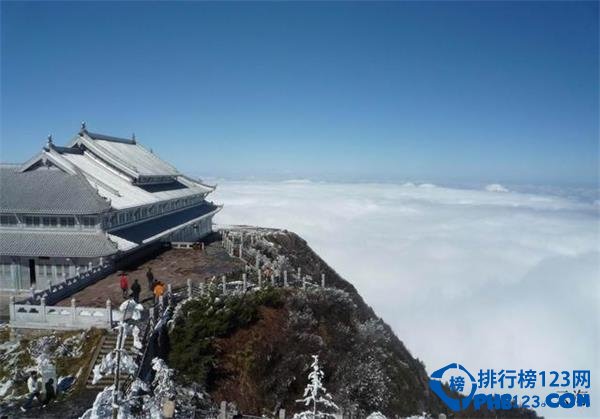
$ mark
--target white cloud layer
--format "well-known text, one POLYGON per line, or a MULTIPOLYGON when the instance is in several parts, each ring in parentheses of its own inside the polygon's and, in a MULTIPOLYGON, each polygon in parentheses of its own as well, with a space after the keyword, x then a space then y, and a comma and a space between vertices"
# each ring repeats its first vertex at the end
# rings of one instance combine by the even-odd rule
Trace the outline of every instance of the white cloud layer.
MULTIPOLYGON (((245 224, 284 228, 297 232, 339 273, 354 284, 365 299, 394 329, 414 355, 424 360, 430 372, 450 362, 460 362, 473 372, 480 368, 558 370, 591 369, 596 391, 591 391, 593 409, 585 412, 591 417, 600 416, 597 409, 599 393, 600 316, 599 207, 558 197, 511 192, 500 185, 490 185, 483 190, 451 189, 432 185, 352 184, 302 182, 223 182, 214 195, 216 201, 226 203, 216 222, 226 224, 245 224)), ((546 416, 573 415, 576 411, 559 411, 540 410, 546 416)))
POLYGON ((508 192, 508 189, 503 186, 504 185, 498 184, 490 184, 485 187, 486 192, 487 191, 492 192, 508 192))

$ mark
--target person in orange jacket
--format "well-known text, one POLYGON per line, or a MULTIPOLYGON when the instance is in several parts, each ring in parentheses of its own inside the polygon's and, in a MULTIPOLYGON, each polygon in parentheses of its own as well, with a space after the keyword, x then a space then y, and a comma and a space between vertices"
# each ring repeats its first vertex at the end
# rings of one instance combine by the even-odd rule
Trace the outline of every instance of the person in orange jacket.
POLYGON ((155 299, 155 304, 158 304, 160 300, 160 297, 164 294, 165 288, 164 284, 160 281, 157 281, 154 286, 153 291, 155 299))
POLYGON ((122 272, 120 278, 120 287, 122 291, 122 295, 124 299, 127 299, 128 295, 128 288, 129 290, 128 279, 126 272, 122 272))

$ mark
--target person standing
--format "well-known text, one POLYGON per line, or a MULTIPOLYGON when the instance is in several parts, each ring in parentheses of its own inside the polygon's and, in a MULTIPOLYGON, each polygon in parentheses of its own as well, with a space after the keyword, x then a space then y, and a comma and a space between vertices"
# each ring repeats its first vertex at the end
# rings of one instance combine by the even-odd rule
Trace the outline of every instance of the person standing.
POLYGON ((54 388, 54 380, 51 378, 46 382, 45 387, 45 399, 43 405, 45 406, 49 404, 52 400, 56 398, 56 394, 54 388))
POLYGON ((154 276, 151 267, 148 267, 146 274, 147 281, 150 293, 151 292, 153 292, 154 280, 154 276))
POLYGON ((164 289, 165 289, 164 285, 161 281, 157 281, 154 286, 153 293, 154 293, 155 301, 155 305, 159 303, 160 302, 160 298, 164 293, 164 289))
POLYGON ((134 282, 131 287, 132 296, 135 302, 138 303, 141 290, 141 287, 136 278, 134 281, 134 282))
POLYGON ((128 278, 126 273, 122 271, 120 278, 120 287, 122 291, 122 295, 124 299, 127 299, 129 286, 128 283, 128 278))
POLYGON ((29 409, 30 409, 34 398, 37 398, 39 403, 41 404, 43 403, 40 392, 38 375, 36 371, 31 371, 30 376, 27 381, 28 395, 27 399, 25 403, 20 409, 24 412, 29 409))

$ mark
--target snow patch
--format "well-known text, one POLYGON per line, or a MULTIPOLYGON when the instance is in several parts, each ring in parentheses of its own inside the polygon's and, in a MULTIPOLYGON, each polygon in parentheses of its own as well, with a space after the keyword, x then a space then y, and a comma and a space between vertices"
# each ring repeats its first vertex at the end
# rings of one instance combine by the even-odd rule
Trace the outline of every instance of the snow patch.
POLYGON ((4 397, 8 392, 12 386, 14 382, 10 379, 7 380, 0 383, 0 397, 4 397))

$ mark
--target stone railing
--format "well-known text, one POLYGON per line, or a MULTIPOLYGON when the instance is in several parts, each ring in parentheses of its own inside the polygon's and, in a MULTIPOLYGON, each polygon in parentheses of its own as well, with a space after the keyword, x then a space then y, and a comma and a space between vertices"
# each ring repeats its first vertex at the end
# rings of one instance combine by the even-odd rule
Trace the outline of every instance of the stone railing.
POLYGON ((115 267, 112 263, 103 263, 73 277, 67 279, 49 287, 48 289, 31 291, 31 296, 24 301, 31 304, 40 304, 44 297, 47 305, 53 305, 105 277, 114 271, 115 267))
POLYGON ((106 303, 106 307, 80 307, 76 306, 75 299, 71 299, 71 306, 47 306, 44 298, 41 299, 41 303, 37 305, 26 303, 16 303, 12 296, 9 304, 10 322, 10 326, 14 328, 35 329, 72 330, 88 329, 92 327, 106 329, 111 329, 114 322, 118 321, 121 313, 117 310, 113 311, 110 299, 106 303))
POLYGON ((267 279, 263 279, 259 270, 251 281, 248 273, 242 273, 241 280, 230 280, 227 276, 223 275, 220 280, 216 277, 211 278, 206 282, 200 282, 197 284, 193 284, 190 278, 187 279, 186 297, 191 298, 201 296, 209 292, 214 292, 225 295, 240 292, 246 292, 252 290, 260 289, 269 286, 283 288, 300 288, 304 290, 311 287, 325 287, 325 275, 322 274, 320 284, 309 281, 310 276, 305 276, 298 280, 299 275, 294 275, 294 280, 288 280, 287 271, 284 271, 282 277, 277 277, 273 274, 267 279))
POLYGON ((295 268, 287 262, 283 263, 275 261, 272 256, 262 252, 258 246, 258 242, 262 234, 258 232, 235 232, 224 230, 221 231, 222 241, 222 245, 231 257, 235 257, 241 260, 245 265, 245 270, 248 280, 253 282, 253 285, 260 287, 269 283, 273 286, 281 286, 285 287, 292 286, 305 288, 308 286, 318 286, 325 287, 325 274, 321 272, 319 278, 315 278, 311 275, 304 274, 300 267, 295 268))

